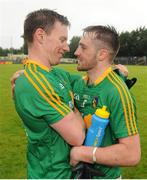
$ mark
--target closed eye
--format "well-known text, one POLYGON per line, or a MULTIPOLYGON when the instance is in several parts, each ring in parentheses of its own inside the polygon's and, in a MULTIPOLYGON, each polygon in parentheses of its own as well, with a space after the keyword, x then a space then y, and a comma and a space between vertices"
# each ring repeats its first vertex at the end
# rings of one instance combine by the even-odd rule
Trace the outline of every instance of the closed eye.
POLYGON ((67 41, 67 38, 65 37, 60 37, 61 44, 62 43, 63 43, 67 41))
POLYGON ((79 43, 80 48, 84 50, 87 48, 84 44, 79 43))

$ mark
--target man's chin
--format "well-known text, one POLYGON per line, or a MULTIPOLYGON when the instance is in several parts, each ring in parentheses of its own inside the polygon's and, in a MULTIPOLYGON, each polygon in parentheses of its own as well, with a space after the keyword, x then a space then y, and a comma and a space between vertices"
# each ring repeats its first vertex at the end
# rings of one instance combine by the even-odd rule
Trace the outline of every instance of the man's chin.
POLYGON ((56 65, 60 64, 60 61, 56 62, 54 62, 53 61, 52 66, 56 66, 56 65))
POLYGON ((59 58, 54 61, 54 65, 56 65, 60 64, 61 60, 61 58, 59 58))
POLYGON ((79 66, 77 66, 77 70, 80 71, 85 71, 87 70, 83 67, 79 66))

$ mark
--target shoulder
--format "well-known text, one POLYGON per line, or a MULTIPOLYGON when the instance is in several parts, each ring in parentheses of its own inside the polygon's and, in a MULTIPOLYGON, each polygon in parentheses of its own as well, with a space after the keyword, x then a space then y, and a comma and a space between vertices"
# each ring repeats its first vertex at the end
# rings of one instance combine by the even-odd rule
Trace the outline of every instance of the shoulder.
POLYGON ((75 77, 73 85, 73 90, 75 91, 77 88, 80 92, 80 88, 81 89, 85 86, 86 82, 85 80, 85 76, 82 76, 79 75, 75 76, 75 77))
POLYGON ((110 73, 107 77, 106 83, 104 85, 108 88, 104 88, 104 93, 106 96, 108 104, 112 106, 113 103, 113 107, 117 104, 122 104, 123 106, 126 105, 130 104, 134 104, 134 98, 132 98, 132 95, 129 90, 125 83, 122 79, 122 78, 118 76, 118 75, 114 73, 110 73))
POLYGON ((54 67, 53 70, 53 74, 60 79, 66 81, 70 81, 70 73, 67 71, 63 69, 58 67, 54 67))
POLYGON ((22 74, 16 79, 15 84, 15 91, 16 89, 22 91, 23 90, 24 91, 26 89, 31 88, 30 83, 24 73, 22 74))
POLYGON ((14 92, 15 98, 25 100, 26 102, 27 98, 30 102, 32 98, 33 101, 33 99, 38 97, 39 94, 37 90, 38 89, 38 85, 37 84, 31 75, 25 72, 23 72, 25 73, 21 75, 16 81, 15 88, 14 92))
POLYGON ((123 95, 127 93, 128 94, 130 94, 129 90, 125 83, 120 76, 119 76, 114 72, 113 71, 109 73, 107 77, 108 80, 109 88, 108 90, 110 94, 117 95, 123 95))
POLYGON ((59 67, 54 67, 53 70, 54 71, 59 74, 67 76, 70 74, 69 72, 59 67))

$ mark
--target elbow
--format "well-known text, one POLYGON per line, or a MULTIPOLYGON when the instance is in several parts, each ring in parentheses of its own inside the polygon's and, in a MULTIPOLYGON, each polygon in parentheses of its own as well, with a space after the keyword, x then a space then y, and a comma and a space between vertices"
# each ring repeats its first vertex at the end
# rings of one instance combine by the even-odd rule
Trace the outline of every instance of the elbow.
POLYGON ((85 137, 85 133, 82 133, 81 137, 77 143, 76 147, 77 146, 81 146, 84 142, 85 137))
POLYGON ((130 156, 129 157, 129 163, 128 161, 129 166, 137 166, 139 163, 141 159, 141 153, 137 152, 139 153, 135 153, 130 156))
POLYGON ((76 136, 75 137, 70 144, 70 145, 75 146, 81 146, 83 144, 85 137, 85 133, 84 132, 79 136, 80 135, 76 136))
POLYGON ((141 156, 137 156, 139 157, 134 157, 132 160, 132 164, 130 165, 134 166, 137 166, 139 163, 141 159, 141 156))

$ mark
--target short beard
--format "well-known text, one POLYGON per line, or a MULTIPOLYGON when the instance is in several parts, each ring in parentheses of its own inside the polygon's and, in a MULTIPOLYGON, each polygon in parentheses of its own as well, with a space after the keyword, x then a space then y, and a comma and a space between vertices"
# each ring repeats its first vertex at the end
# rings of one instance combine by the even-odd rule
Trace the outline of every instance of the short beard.
POLYGON ((86 67, 83 67, 77 66, 77 70, 80 71, 88 71, 92 69, 94 68, 92 67, 88 67, 90 66, 86 67))
POLYGON ((85 68, 77 67, 77 70, 80 71, 87 71, 87 69, 85 68))
POLYGON ((84 66, 79 66, 81 65, 78 66, 77 64, 77 70, 80 71, 88 71, 92 69, 97 65, 95 64, 91 65, 93 64, 87 64, 84 66))

